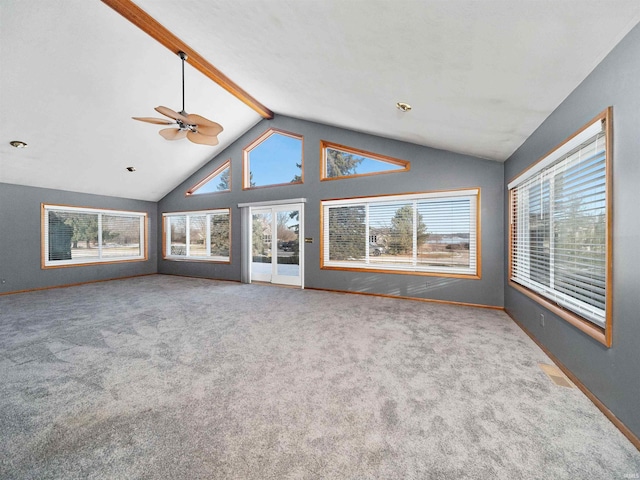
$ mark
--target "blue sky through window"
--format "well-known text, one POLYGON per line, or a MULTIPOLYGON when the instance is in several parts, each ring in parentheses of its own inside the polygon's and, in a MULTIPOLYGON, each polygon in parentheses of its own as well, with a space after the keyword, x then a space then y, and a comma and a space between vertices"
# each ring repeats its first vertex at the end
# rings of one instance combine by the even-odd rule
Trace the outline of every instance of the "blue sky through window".
POLYGON ((216 175, 210 179, 205 183, 199 187, 193 190, 192 194, 202 194, 226 191, 230 190, 229 179, 229 172, 230 166, 227 166, 216 175), (223 178, 224 174, 226 177, 226 182, 223 178))
POLYGON ((249 166, 252 176, 251 178, 252 186, 263 186, 277 184, 284 184, 292 182, 297 176, 301 176, 302 169, 296 165, 302 165, 302 139, 296 138, 275 132, 249 152, 249 166))

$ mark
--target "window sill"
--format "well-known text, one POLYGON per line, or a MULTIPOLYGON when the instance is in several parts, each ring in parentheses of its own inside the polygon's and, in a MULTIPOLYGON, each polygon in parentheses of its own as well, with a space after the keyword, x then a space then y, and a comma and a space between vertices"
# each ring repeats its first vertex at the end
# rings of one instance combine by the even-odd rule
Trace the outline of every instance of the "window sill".
POLYGON ((569 323, 581 331, 604 345, 610 349, 612 342, 612 335, 609 327, 608 331, 573 313, 559 306, 553 302, 547 299, 525 287, 509 279, 509 286, 535 301, 551 312, 569 323))
POLYGON ((456 278, 472 280, 480 280, 482 275, 476 274, 457 273, 449 272, 437 272, 396 269, 373 268, 363 267, 349 267, 341 266, 321 265, 321 270, 349 271, 360 272, 396 274, 426 276, 430 276, 450 278, 456 278))
POLYGON ((110 260, 88 261, 71 263, 57 264, 42 264, 41 267, 43 269, 54 269, 58 268, 81 267, 86 266, 107 265, 125 263, 140 262, 147 261, 149 257, 135 257, 137 258, 125 259, 121 258, 110 260))
POLYGON ((229 260, 211 258, 183 257, 166 256, 162 259, 166 261, 187 262, 212 263, 219 264, 229 264, 232 262, 229 260))

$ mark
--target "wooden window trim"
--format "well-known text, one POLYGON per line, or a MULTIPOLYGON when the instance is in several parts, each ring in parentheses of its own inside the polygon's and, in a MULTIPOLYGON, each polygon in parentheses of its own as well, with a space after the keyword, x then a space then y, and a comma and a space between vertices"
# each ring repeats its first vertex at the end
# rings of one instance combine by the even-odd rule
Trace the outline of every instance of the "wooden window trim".
POLYGON ((185 262, 192 262, 214 264, 232 264, 232 212, 230 207, 219 208, 206 210, 188 211, 180 211, 166 212, 162 213, 162 259, 166 261, 185 262), (217 260, 212 258, 200 257, 186 257, 172 256, 167 254, 167 244, 166 217, 172 216, 193 215, 204 215, 222 211, 224 210, 228 211, 229 225, 229 260, 217 260))
POLYGON ((370 176, 405 172, 409 171, 411 163, 408 161, 347 146, 331 142, 324 140, 320 140, 320 181, 329 181, 360 177, 366 177, 370 176), (327 148, 338 150, 347 153, 365 157, 403 167, 404 168, 393 170, 387 170, 379 172, 375 172, 329 177, 327 175, 327 161, 326 163, 327 148))
POLYGON ((613 211, 612 172, 613 135, 612 130, 613 108, 610 106, 600 113, 561 143, 550 150, 528 167, 513 177, 515 179, 534 167, 545 158, 570 141, 591 125, 598 121, 605 121, 605 181, 606 185, 605 238, 605 286, 606 290, 605 303, 605 327, 603 328, 566 309, 543 296, 511 280, 513 269, 513 240, 515 225, 513 221, 513 188, 509 192, 508 285, 525 295, 592 338, 609 348, 612 346, 613 308, 613 273, 612 269, 613 259, 612 249, 613 235, 612 215, 613 211))
POLYGON ((334 198, 321 200, 320 205, 320 270, 326 270, 392 274, 452 278, 456 278, 468 280, 482 280, 482 252, 481 209, 481 187, 472 187, 466 188, 447 190, 440 190, 417 192, 409 192, 368 196, 334 198), (476 211, 476 274, 447 273, 404 270, 378 269, 374 268, 326 266, 324 252, 324 202, 340 200, 359 200, 367 201, 365 199, 391 197, 405 195, 413 195, 461 192, 469 190, 473 190, 477 191, 476 211))
POLYGON ((148 252, 149 234, 149 217, 147 212, 122 210, 70 205, 41 203, 41 269, 45 270, 50 269, 66 268, 101 265, 111 265, 123 263, 143 262, 149 260, 148 252), (130 259, 104 260, 89 261, 56 265, 47 265, 47 251, 44 237, 46 230, 45 221, 46 223, 46 209, 52 207, 55 209, 63 209, 67 208, 91 211, 98 213, 107 213, 112 212, 142 216, 144 224, 144 239, 142 239, 143 251, 143 256, 130 259))
POLYGON ((226 193, 231 191, 232 179, 231 163, 231 159, 229 158, 219 166, 203 179, 191 187, 185 194, 186 197, 201 195, 209 195, 213 194, 226 193), (196 191, 211 180, 224 171, 227 168, 229 168, 229 188, 225 190, 221 190, 217 191, 199 194, 196 191))
POLYGON ((304 184, 304 136, 275 128, 270 128, 245 147, 243 149, 243 161, 242 168, 243 190, 255 190, 257 189, 304 184), (251 187, 250 182, 249 155, 251 151, 258 146, 272 135, 278 133, 301 141, 301 180, 297 182, 292 182, 264 185, 251 187))

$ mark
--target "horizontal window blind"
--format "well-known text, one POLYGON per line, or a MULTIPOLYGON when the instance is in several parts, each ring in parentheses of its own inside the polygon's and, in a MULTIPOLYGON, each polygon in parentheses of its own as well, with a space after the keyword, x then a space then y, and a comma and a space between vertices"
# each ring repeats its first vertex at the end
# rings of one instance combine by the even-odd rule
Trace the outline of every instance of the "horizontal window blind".
POLYGON ((70 265, 141 259, 145 259, 145 230, 146 214, 137 212, 129 212, 49 205, 44 205, 44 230, 43 240, 45 257, 44 266, 70 265))
POLYGON ((606 246, 607 231, 606 136, 599 120, 595 125, 601 128, 591 127, 592 136, 554 162, 524 178, 511 188, 511 279, 599 326, 604 327, 606 322, 606 246))
POLYGON ((445 246, 444 255, 440 253, 439 258, 430 258, 428 254, 423 254, 418 257, 418 263, 438 263, 444 267, 474 269, 477 262, 476 213, 476 198, 444 199, 425 200, 418 203, 417 208, 418 213, 422 218, 426 226, 433 226, 432 231, 435 232, 426 237, 426 243, 445 246), (468 251, 468 256, 460 254, 468 251))
POLYGON ((143 255, 143 246, 140 241, 141 237, 144 233, 141 229, 141 222, 139 217, 123 215, 116 215, 104 214, 101 219, 102 229, 102 254, 103 258, 112 258, 135 257, 143 255))
POLYGON ((367 247, 366 246, 366 205, 355 205, 353 206, 338 206, 328 209, 325 216, 327 220, 327 224, 325 230, 326 239, 325 244, 328 249, 328 257, 330 261, 364 261, 366 256, 367 247))
POLYGON ((401 195, 327 201, 322 201, 323 215, 323 233, 322 237, 323 267, 349 269, 368 269, 404 272, 418 272, 469 275, 477 275, 477 208, 479 191, 475 189, 462 191, 401 195))
POLYGON ((173 259, 186 259, 228 262, 230 258, 230 209, 220 209, 207 211, 175 213, 163 213, 165 244, 169 247, 165 249, 164 258, 173 259))

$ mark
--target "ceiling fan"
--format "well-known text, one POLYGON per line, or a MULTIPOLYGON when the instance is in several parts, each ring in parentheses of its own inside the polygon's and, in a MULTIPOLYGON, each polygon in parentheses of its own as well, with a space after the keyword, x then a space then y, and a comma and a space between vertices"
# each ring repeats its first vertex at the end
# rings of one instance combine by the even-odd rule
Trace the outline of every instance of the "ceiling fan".
POLYGON ((161 118, 145 117, 132 117, 133 119, 149 123, 164 125, 177 125, 177 128, 166 128, 159 131, 160 135, 167 140, 176 140, 186 138, 194 143, 214 146, 219 144, 217 135, 223 131, 223 127, 219 124, 196 114, 189 114, 185 111, 184 104, 184 63, 187 58, 186 54, 180 51, 178 54, 182 61, 182 110, 177 112, 167 107, 161 106, 156 107, 155 110, 159 113, 173 119, 173 121, 161 118))

